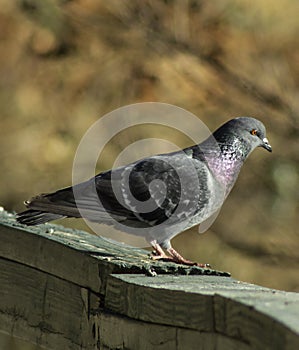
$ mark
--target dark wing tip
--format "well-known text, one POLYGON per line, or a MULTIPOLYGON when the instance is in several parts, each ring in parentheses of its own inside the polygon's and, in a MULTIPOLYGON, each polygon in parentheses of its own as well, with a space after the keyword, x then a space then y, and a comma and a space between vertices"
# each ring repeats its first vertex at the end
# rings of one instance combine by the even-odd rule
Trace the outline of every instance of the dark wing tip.
POLYGON ((28 209, 30 210, 27 210, 17 214, 16 218, 17 222, 18 222, 25 225, 30 226, 36 225, 43 224, 50 221, 59 219, 63 217, 62 215, 49 213, 40 211, 38 210, 28 209))

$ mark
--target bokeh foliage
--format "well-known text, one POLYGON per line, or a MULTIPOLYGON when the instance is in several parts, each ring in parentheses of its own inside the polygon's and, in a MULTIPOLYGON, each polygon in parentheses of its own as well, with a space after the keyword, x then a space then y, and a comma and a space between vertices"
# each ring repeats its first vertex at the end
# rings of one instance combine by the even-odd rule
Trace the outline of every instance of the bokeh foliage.
MULTIPOLYGON (((164 1, 112 0, 107 1, 93 0, 0 0, 0 126, 0 156, 1 162, 0 203, 8 210, 23 210, 22 201, 40 192, 48 192, 71 184, 72 162, 78 143, 89 126, 101 116, 121 106, 136 102, 153 101, 167 102, 184 108, 201 118, 212 130, 232 117, 243 115, 255 116, 264 122, 274 151, 271 155, 260 149, 250 156, 231 195, 225 204, 217 220, 206 235, 199 237, 195 228, 174 239, 174 246, 189 258, 211 263, 214 267, 231 271, 236 278, 281 289, 299 291, 298 269, 299 265, 298 207, 299 167, 298 137, 299 133, 299 38, 299 2, 294 0, 195 1, 191 0, 164 1)), ((108 169, 119 152, 132 141, 141 138, 162 136, 182 146, 187 146, 180 135, 149 128, 130 132, 115 139, 109 144, 101 162, 102 169, 108 169)), ((68 220, 63 224, 84 227, 83 223, 77 220, 68 220)))

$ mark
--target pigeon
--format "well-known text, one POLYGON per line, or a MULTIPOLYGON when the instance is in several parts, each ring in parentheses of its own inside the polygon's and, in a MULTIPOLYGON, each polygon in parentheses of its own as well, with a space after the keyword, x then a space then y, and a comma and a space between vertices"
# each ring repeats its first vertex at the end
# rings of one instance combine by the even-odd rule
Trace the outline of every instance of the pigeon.
POLYGON ((272 153, 272 149, 266 137, 266 129, 262 122, 252 117, 238 117, 228 121, 220 127, 200 144, 191 146, 179 151, 147 157, 127 165, 103 172, 84 182, 46 194, 40 194, 25 202, 28 210, 18 213, 16 218, 19 223, 27 225, 36 225, 66 217, 84 218, 91 221, 111 225, 123 231, 144 237, 154 250, 151 259, 175 262, 187 265, 196 265, 202 267, 209 267, 209 265, 194 262, 183 257, 171 246, 171 239, 175 236, 193 226, 203 224, 217 214, 232 188, 237 178, 244 161, 255 148, 262 147, 272 153))

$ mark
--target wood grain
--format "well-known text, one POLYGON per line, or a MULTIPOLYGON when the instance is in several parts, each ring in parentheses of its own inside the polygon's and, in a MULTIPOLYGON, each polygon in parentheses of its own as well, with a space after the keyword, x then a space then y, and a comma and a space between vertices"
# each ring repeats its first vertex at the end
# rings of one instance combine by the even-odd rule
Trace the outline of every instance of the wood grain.
POLYGON ((56 225, 44 225, 34 228, 27 228, 16 223, 12 214, 1 212, 0 220, 0 331, 49 349, 148 350, 152 349, 165 350, 238 350, 260 349, 265 350, 299 350, 299 294, 268 289, 229 278, 227 273, 154 261, 150 260, 147 251, 113 243, 81 231, 67 229, 56 225))

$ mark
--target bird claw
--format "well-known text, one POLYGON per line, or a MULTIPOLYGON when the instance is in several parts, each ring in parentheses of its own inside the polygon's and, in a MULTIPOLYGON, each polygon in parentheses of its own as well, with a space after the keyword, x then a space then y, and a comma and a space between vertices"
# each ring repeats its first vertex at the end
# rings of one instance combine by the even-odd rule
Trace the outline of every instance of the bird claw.
POLYGON ((152 252, 151 259, 158 261, 158 260, 168 262, 173 262, 179 264, 190 266, 195 266, 203 268, 211 268, 210 264, 205 264, 194 262, 190 260, 184 258, 175 250, 172 247, 167 249, 170 255, 167 255, 163 250, 160 245, 156 243, 156 244, 152 246, 154 247, 154 251, 152 252))
POLYGON ((170 256, 169 256, 163 252, 163 253, 155 251, 153 251, 150 257, 153 260, 159 261, 157 260, 166 261, 173 261, 173 258, 170 256))
POLYGON ((196 266, 198 266, 198 267, 210 269, 211 267, 211 265, 207 263, 196 263, 195 267, 196 266))
POLYGON ((210 264, 204 263, 200 263, 188 260, 187 260, 183 258, 183 260, 177 260, 175 261, 176 263, 185 265, 190 266, 196 266, 202 268, 211 268, 210 264))
POLYGON ((207 268, 207 269, 211 268, 210 264, 205 263, 201 263, 195 262, 189 260, 183 259, 184 260, 179 260, 173 257, 172 257, 165 254, 161 255, 151 255, 151 259, 156 261, 171 262, 188 266, 196 266, 202 268, 207 268))

